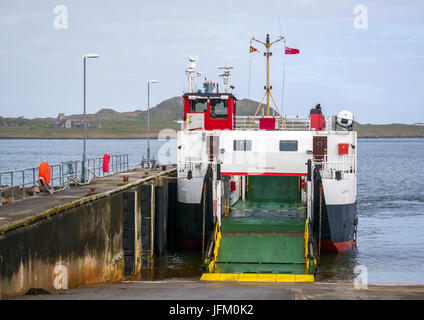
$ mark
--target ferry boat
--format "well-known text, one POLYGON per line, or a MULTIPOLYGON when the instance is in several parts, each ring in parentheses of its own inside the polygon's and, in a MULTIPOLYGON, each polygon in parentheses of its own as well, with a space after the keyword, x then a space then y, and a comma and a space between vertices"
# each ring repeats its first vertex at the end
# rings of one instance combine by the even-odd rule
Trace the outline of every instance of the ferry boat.
POLYGON ((309 115, 304 117, 282 117, 271 93, 269 81, 269 61, 271 45, 283 38, 271 43, 267 34, 264 54, 267 58, 267 82, 264 95, 253 116, 237 116, 237 99, 230 90, 229 79, 233 66, 222 66, 223 90, 219 91, 216 84, 207 80, 203 86, 204 90, 195 90, 196 58, 190 57, 186 71, 190 88, 184 95, 184 111, 182 127, 177 136, 178 179, 177 184, 178 215, 177 228, 182 244, 185 248, 200 248, 205 265, 204 280, 261 281, 313 281, 322 250, 338 252, 353 248, 356 243, 357 212, 356 207, 357 134, 353 129, 353 114, 345 109, 336 115, 325 118, 319 104, 310 110, 309 115), (277 115, 270 115, 270 103, 272 99, 277 115), (260 108, 265 108, 263 115, 258 116, 260 108))

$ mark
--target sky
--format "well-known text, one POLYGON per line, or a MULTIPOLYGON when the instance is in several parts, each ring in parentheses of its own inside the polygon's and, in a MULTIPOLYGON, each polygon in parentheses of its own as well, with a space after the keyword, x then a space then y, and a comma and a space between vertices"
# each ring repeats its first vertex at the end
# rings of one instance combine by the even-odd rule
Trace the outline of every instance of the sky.
MULTIPOLYGON (((272 41, 280 38, 279 20, 287 46, 301 50, 299 55, 284 55, 284 42, 275 43, 271 48, 270 75, 273 96, 284 115, 305 115, 319 102, 325 115, 337 114, 340 110, 351 110, 359 123, 407 123, 424 122, 424 92, 423 88, 424 54, 424 1, 368 0, 356 1, 344 0, 287 0, 283 1, 221 0, 208 1, 72 0, 0 0, 0 117, 56 117, 59 113, 76 114, 83 112, 83 56, 87 53, 99 54, 100 58, 87 60, 87 113, 94 113, 103 108, 110 108, 121 112, 147 109, 147 81, 153 79, 160 81, 151 86, 150 105, 154 106, 165 99, 181 95, 189 88, 185 72, 188 56, 198 56, 197 70, 203 73, 196 81, 198 88, 202 88, 203 78, 218 82, 222 88, 219 65, 235 65, 229 82, 236 87, 233 92, 239 99, 246 98, 261 101, 266 83, 266 60, 262 53, 249 53, 250 37, 263 41, 269 32, 272 41), (284 68, 284 99, 282 93, 284 68)), ((253 43, 254 47, 263 53, 263 45, 253 43)))

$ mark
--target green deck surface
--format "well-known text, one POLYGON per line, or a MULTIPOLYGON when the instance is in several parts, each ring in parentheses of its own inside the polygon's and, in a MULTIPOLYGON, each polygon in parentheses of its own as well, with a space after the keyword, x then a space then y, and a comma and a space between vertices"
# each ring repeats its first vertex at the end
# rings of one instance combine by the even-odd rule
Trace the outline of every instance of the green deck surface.
POLYGON ((298 191, 298 177, 273 177, 251 176, 249 180, 248 192, 246 201, 240 200, 229 208, 228 216, 223 218, 221 228, 222 236, 216 261, 214 272, 223 273, 289 274, 305 274, 304 243, 304 233, 306 214, 306 209, 300 199, 300 195, 298 191))
POLYGON ((298 201, 239 201, 231 210, 228 217, 223 217, 222 228, 222 237, 215 272, 230 273, 264 273, 287 274, 303 274, 305 266, 304 259, 304 232, 306 211, 298 201))
POLYGON ((286 264, 288 265, 280 264, 232 264, 216 263, 214 272, 219 273, 230 273, 257 274, 305 274, 305 264, 286 264))
POLYGON ((293 177, 271 176, 249 176, 248 195, 248 199, 253 201, 262 200, 293 201, 300 200, 300 195, 298 189, 299 178, 294 176, 293 177))

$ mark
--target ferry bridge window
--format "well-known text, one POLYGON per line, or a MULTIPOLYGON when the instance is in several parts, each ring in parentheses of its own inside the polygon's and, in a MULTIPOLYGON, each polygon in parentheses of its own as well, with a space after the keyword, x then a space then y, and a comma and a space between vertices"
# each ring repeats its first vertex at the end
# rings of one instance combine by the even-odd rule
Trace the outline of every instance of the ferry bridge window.
POLYGON ((211 111, 211 118, 220 119, 226 119, 228 114, 227 101, 228 100, 215 99, 211 99, 210 105, 211 111))
POLYGON ((279 150, 282 151, 298 151, 298 141, 296 140, 280 140, 279 150))
POLYGON ((197 100, 190 100, 190 112, 206 112, 207 110, 207 99, 201 99, 197 100))
POLYGON ((234 144, 233 147, 234 151, 251 151, 252 149, 252 141, 250 140, 234 140, 234 144))

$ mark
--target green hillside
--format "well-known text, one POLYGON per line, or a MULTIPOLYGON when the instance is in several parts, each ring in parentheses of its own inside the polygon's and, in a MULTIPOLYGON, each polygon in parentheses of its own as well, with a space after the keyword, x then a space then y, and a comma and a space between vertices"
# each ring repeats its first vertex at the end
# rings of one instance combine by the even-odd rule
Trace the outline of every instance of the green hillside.
MULTIPOLYGON (((110 109, 102 109, 96 113, 87 115, 87 120, 89 124, 87 131, 87 138, 142 138, 147 137, 147 110, 138 110, 130 112, 120 112, 110 109)), ((27 119, 22 117, 18 118, 4 118, 0 116, 0 138, 82 138, 82 127, 67 128, 57 127, 57 118, 45 118, 27 119)), ((180 97, 173 97, 162 102, 150 109, 151 129, 151 135, 155 138, 161 129, 167 128, 178 130, 180 125, 177 121, 182 119, 183 111, 183 99, 180 97)), ((391 124, 383 125, 363 124, 355 123, 355 128, 358 132, 358 137, 424 137, 424 127, 420 126, 403 124, 391 124)), ((237 102, 237 115, 253 115, 258 105, 257 101, 242 99, 237 102)), ((65 118, 78 123, 82 121, 82 114, 75 114, 73 115, 65 116, 65 118)))

